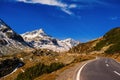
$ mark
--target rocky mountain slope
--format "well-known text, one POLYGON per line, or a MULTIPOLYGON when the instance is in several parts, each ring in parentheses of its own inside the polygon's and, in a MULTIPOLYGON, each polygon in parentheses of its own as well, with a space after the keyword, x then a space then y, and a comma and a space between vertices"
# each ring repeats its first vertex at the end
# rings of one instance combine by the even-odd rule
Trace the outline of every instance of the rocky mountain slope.
POLYGON ((84 53, 88 54, 86 53, 104 53, 109 54, 120 53, 120 27, 116 27, 118 28, 115 28, 109 31, 102 37, 98 39, 92 41, 86 42, 88 43, 83 43, 76 46, 69 50, 69 52, 74 53, 82 53, 80 54, 84 53))
POLYGON ((10 54, 8 55, 12 54, 17 53, 22 50, 28 47, 29 47, 27 43, 24 41, 22 37, 10 28, 4 21, 0 19, 0 55, 3 55, 10 54))
POLYGON ((79 42, 74 40, 70 38, 69 39, 61 40, 54 38, 51 36, 50 36, 43 31, 43 29, 38 29, 40 30, 35 30, 31 32, 27 32, 23 34, 22 35, 22 36, 26 42, 27 42, 32 46, 35 48, 39 48, 48 49, 59 52, 67 51, 74 46, 77 46, 75 45, 79 44, 79 42))

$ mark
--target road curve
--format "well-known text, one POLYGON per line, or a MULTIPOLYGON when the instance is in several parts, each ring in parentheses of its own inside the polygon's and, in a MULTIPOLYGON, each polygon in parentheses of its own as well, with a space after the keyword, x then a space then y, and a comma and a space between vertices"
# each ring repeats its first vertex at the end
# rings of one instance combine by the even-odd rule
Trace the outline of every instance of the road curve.
POLYGON ((120 64, 114 60, 109 58, 100 58, 95 60, 94 60, 87 63, 82 66, 79 70, 77 74, 76 80, 120 80, 120 64))

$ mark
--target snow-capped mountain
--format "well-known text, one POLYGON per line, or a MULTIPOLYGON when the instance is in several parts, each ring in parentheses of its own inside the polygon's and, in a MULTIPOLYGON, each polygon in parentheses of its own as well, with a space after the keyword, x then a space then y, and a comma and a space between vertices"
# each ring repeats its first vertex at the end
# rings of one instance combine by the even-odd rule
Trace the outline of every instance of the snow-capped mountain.
POLYGON ((43 29, 38 29, 40 30, 35 30, 31 32, 27 32, 21 35, 24 39, 24 40, 30 44, 32 46, 36 48, 41 48, 48 49, 59 52, 67 51, 74 46, 75 46, 80 43, 78 42, 80 41, 76 41, 70 38, 69 39, 61 40, 54 38, 51 36, 50 36, 43 31, 43 29))
POLYGON ((19 51, 26 47, 28 47, 27 43, 23 40, 23 38, 9 27, 4 21, 0 19, 0 55, 13 54, 18 52, 16 51, 19 51))

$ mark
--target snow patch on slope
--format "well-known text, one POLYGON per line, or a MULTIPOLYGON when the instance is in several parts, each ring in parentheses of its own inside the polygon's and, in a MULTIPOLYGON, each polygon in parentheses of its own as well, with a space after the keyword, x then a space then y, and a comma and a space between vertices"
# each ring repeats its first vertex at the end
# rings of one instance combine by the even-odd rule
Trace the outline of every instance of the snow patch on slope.
POLYGON ((3 54, 1 55, 11 54, 18 53, 18 51, 20 51, 26 48, 28 48, 28 46, 26 42, 25 42, 21 36, 14 31, 4 22, 0 19, 0 55, 3 54))
POLYGON ((35 30, 31 32, 27 32, 21 35, 24 39, 24 40, 30 44, 32 46, 36 48, 41 48, 48 49, 59 52, 67 51, 74 46, 75 46, 80 43, 78 42, 80 41, 76 41, 70 38, 64 40, 60 40, 52 37, 46 34, 43 29, 38 29, 40 30, 35 30))

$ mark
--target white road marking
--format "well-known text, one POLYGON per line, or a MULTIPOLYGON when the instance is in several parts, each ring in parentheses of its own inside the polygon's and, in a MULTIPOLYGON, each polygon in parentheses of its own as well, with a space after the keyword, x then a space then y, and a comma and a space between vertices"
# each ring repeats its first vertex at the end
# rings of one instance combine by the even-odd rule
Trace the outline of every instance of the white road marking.
MULTIPOLYGON (((87 64, 95 60, 91 60, 84 64, 84 65, 79 69, 78 73, 77 73, 76 80, 80 80, 80 74, 81 74, 82 69, 84 68, 87 64)), ((95 59, 96 60, 96 59, 95 59)))
POLYGON ((109 67, 109 64, 106 64, 107 67, 109 67))
POLYGON ((113 71, 114 73, 120 76, 120 73, 116 71, 113 71))
POLYGON ((88 63, 85 63, 79 70, 77 74, 76 80, 80 80, 80 74, 82 70, 86 65, 88 63))

